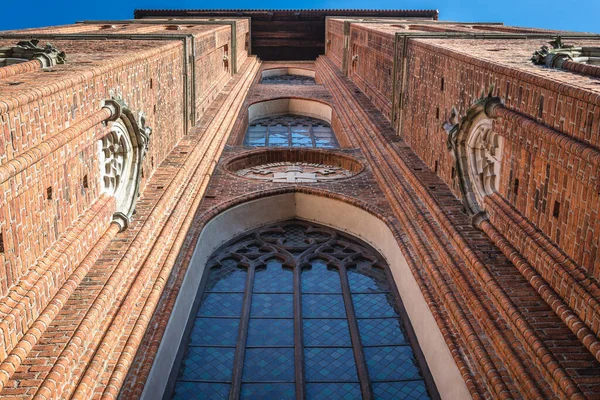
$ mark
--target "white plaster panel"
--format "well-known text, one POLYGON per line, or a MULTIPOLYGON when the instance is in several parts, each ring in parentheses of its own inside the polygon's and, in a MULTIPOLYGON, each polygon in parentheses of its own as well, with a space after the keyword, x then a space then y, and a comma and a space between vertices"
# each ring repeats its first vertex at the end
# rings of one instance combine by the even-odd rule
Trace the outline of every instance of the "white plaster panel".
POLYGON ((313 117, 321 119, 331 124, 332 110, 329 105, 315 101, 302 99, 285 98, 265 101, 253 104, 248 107, 248 121, 251 122, 258 119, 274 115, 293 114, 313 117))

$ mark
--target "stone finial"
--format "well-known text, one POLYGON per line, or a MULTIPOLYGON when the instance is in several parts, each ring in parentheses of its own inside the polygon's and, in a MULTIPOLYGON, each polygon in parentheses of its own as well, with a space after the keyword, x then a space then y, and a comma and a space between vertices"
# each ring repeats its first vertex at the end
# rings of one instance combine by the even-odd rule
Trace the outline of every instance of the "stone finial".
POLYGON ((43 47, 38 46, 40 40, 34 39, 27 41, 19 41, 16 46, 0 48, 0 58, 28 61, 38 59, 44 68, 52 67, 58 64, 64 64, 66 61, 66 54, 53 46, 52 44, 48 43, 43 47))
POLYGON ((563 63, 566 61, 573 61, 585 63, 588 63, 590 59, 598 59, 600 56, 600 47, 577 47, 563 43, 562 38, 558 35, 556 38, 548 43, 551 47, 544 45, 538 50, 536 50, 530 60, 537 65, 543 65, 552 68, 561 68, 563 63))

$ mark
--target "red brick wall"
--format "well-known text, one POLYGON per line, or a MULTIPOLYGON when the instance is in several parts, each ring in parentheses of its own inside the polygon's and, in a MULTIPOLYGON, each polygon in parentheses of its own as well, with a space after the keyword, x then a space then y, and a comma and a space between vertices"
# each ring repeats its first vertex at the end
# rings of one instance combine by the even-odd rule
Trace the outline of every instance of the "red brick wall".
MULTIPOLYGON (((568 89, 568 76, 558 74, 552 81, 540 75, 546 71, 539 66, 539 74, 524 73, 506 66, 498 68, 493 60, 484 60, 479 52, 477 60, 463 53, 477 50, 474 43, 463 40, 450 50, 440 41, 417 39, 411 42, 408 52, 408 80, 404 90, 403 128, 400 134, 428 165, 437 172, 453 190, 456 196, 460 196, 457 180, 452 175, 454 162, 446 144, 447 133, 440 126, 448 118, 453 106, 462 117, 467 109, 493 84, 495 88, 494 93, 503 99, 507 107, 520 112, 567 135, 600 149, 600 108, 595 97, 585 90, 568 89), (566 82, 562 86, 555 83, 560 76, 566 82), (463 55, 455 50, 462 45, 463 55), (444 78, 444 91, 440 86, 444 78)), ((539 137, 497 119, 493 126, 505 137, 501 177, 498 190, 511 204, 562 248, 576 263, 581 265, 589 272, 600 278, 600 255, 598 247, 600 199, 594 184, 599 175, 591 166, 558 146, 543 142, 539 137), (553 216, 555 202, 560 203, 558 217, 553 216), (518 195, 513 189, 518 178, 518 195)), ((498 57, 502 51, 511 56, 518 49, 517 55, 538 49, 543 40, 496 43, 486 43, 488 52, 498 57)))
POLYGON ((389 34, 365 27, 352 24, 350 30, 350 39, 348 65, 348 76, 374 104, 381 113, 391 120, 391 103, 392 97, 394 54, 394 36, 389 34), (356 55, 358 59, 354 62, 356 55))
MULTIPOLYGON (((165 156, 169 150, 183 135, 181 43, 138 42, 134 45, 126 42, 89 42, 87 52, 81 51, 77 56, 71 53, 72 62, 55 68, 55 72, 37 72, 6 78, 7 82, 23 82, 3 90, 3 99, 8 106, 0 110, 2 121, 2 144, 0 148, 0 164, 5 162, 78 122, 100 109, 102 100, 110 97, 109 90, 120 93, 132 110, 146 112, 149 124, 154 130, 150 150, 144 166, 145 179, 165 156), (10 97, 30 93, 29 101, 21 101, 17 107, 10 97), (103 61, 95 60, 94 52, 99 45, 103 50, 103 61), (136 51, 125 56, 120 52, 125 48, 136 51)), ((99 167, 97 163, 97 144, 92 138, 105 129, 100 124, 49 156, 6 182, 1 193, 3 206, 1 218, 5 249, 3 260, 4 269, 23 272, 36 261, 99 196, 99 167), (47 190, 52 187, 52 200, 47 199, 47 190), (83 188, 83 176, 87 176, 88 188, 83 188)), ((53 41, 57 47, 68 51, 82 44, 63 41, 53 41)), ((16 283, 20 276, 13 273, 10 280, 3 282, 1 295, 5 295, 7 288, 16 283)))
POLYGON ((335 63, 337 67, 341 69, 342 67, 344 48, 344 21, 340 19, 333 19, 329 18, 327 21, 327 33, 325 49, 326 47, 326 55, 335 63))
POLYGON ((202 115, 231 77, 231 59, 227 63, 222 59, 226 55, 231 58, 231 30, 229 26, 223 26, 200 36, 195 38, 195 43, 196 99, 196 114, 198 118, 202 115))

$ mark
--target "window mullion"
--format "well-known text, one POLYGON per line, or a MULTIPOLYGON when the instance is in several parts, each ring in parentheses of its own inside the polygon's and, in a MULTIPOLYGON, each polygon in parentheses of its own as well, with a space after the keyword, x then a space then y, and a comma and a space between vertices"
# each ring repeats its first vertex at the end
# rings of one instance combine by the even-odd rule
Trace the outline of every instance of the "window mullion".
POLYGON ((312 147, 317 147, 316 145, 316 141, 314 133, 313 126, 311 123, 309 126, 309 132, 312 143, 312 147))
POLYGON ((265 141, 265 147, 267 147, 269 146, 270 132, 270 125, 268 125, 266 126, 265 141))
POLYGON ((292 147, 292 130, 291 125, 289 125, 287 126, 288 130, 288 147, 292 147))
POLYGON ((341 265, 339 269, 342 290, 347 318, 357 370, 363 400, 370 400, 374 398, 372 391, 365 357, 359 331, 357 320, 355 313, 347 275, 345 265, 341 265))
POLYGON ((243 371, 247 338, 252 295, 254 277, 255 273, 255 265, 251 265, 248 269, 242 309, 242 313, 240 317, 240 323, 238 333, 238 337, 234 361, 232 379, 232 386, 229 398, 231 400, 238 400, 240 397, 243 371))
POLYGON ((303 349, 304 345, 303 340, 302 321, 301 298, 301 270, 297 264, 294 268, 294 327, 294 342, 295 364, 295 376, 296 398, 297 400, 301 400, 305 399, 305 385, 304 362, 304 356, 303 349))

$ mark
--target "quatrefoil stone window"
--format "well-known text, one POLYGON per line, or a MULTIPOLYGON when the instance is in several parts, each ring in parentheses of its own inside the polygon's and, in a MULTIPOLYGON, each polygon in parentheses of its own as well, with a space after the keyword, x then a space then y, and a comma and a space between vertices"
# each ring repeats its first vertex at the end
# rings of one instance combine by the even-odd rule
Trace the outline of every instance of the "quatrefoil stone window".
POLYGON ((131 167, 131 159, 127 156, 132 147, 126 127, 121 121, 116 121, 112 123, 110 132, 98 141, 99 153, 99 163, 101 171, 101 176, 102 192, 115 196, 118 200, 124 186, 123 182, 127 182, 128 180, 131 167))
POLYGON ((498 181, 500 174, 502 146, 502 137, 495 132, 492 128, 492 121, 488 119, 483 119, 474 127, 467 141, 469 172, 470 178, 473 185, 473 190, 479 204, 483 207, 484 203, 483 198, 497 191, 498 181))

